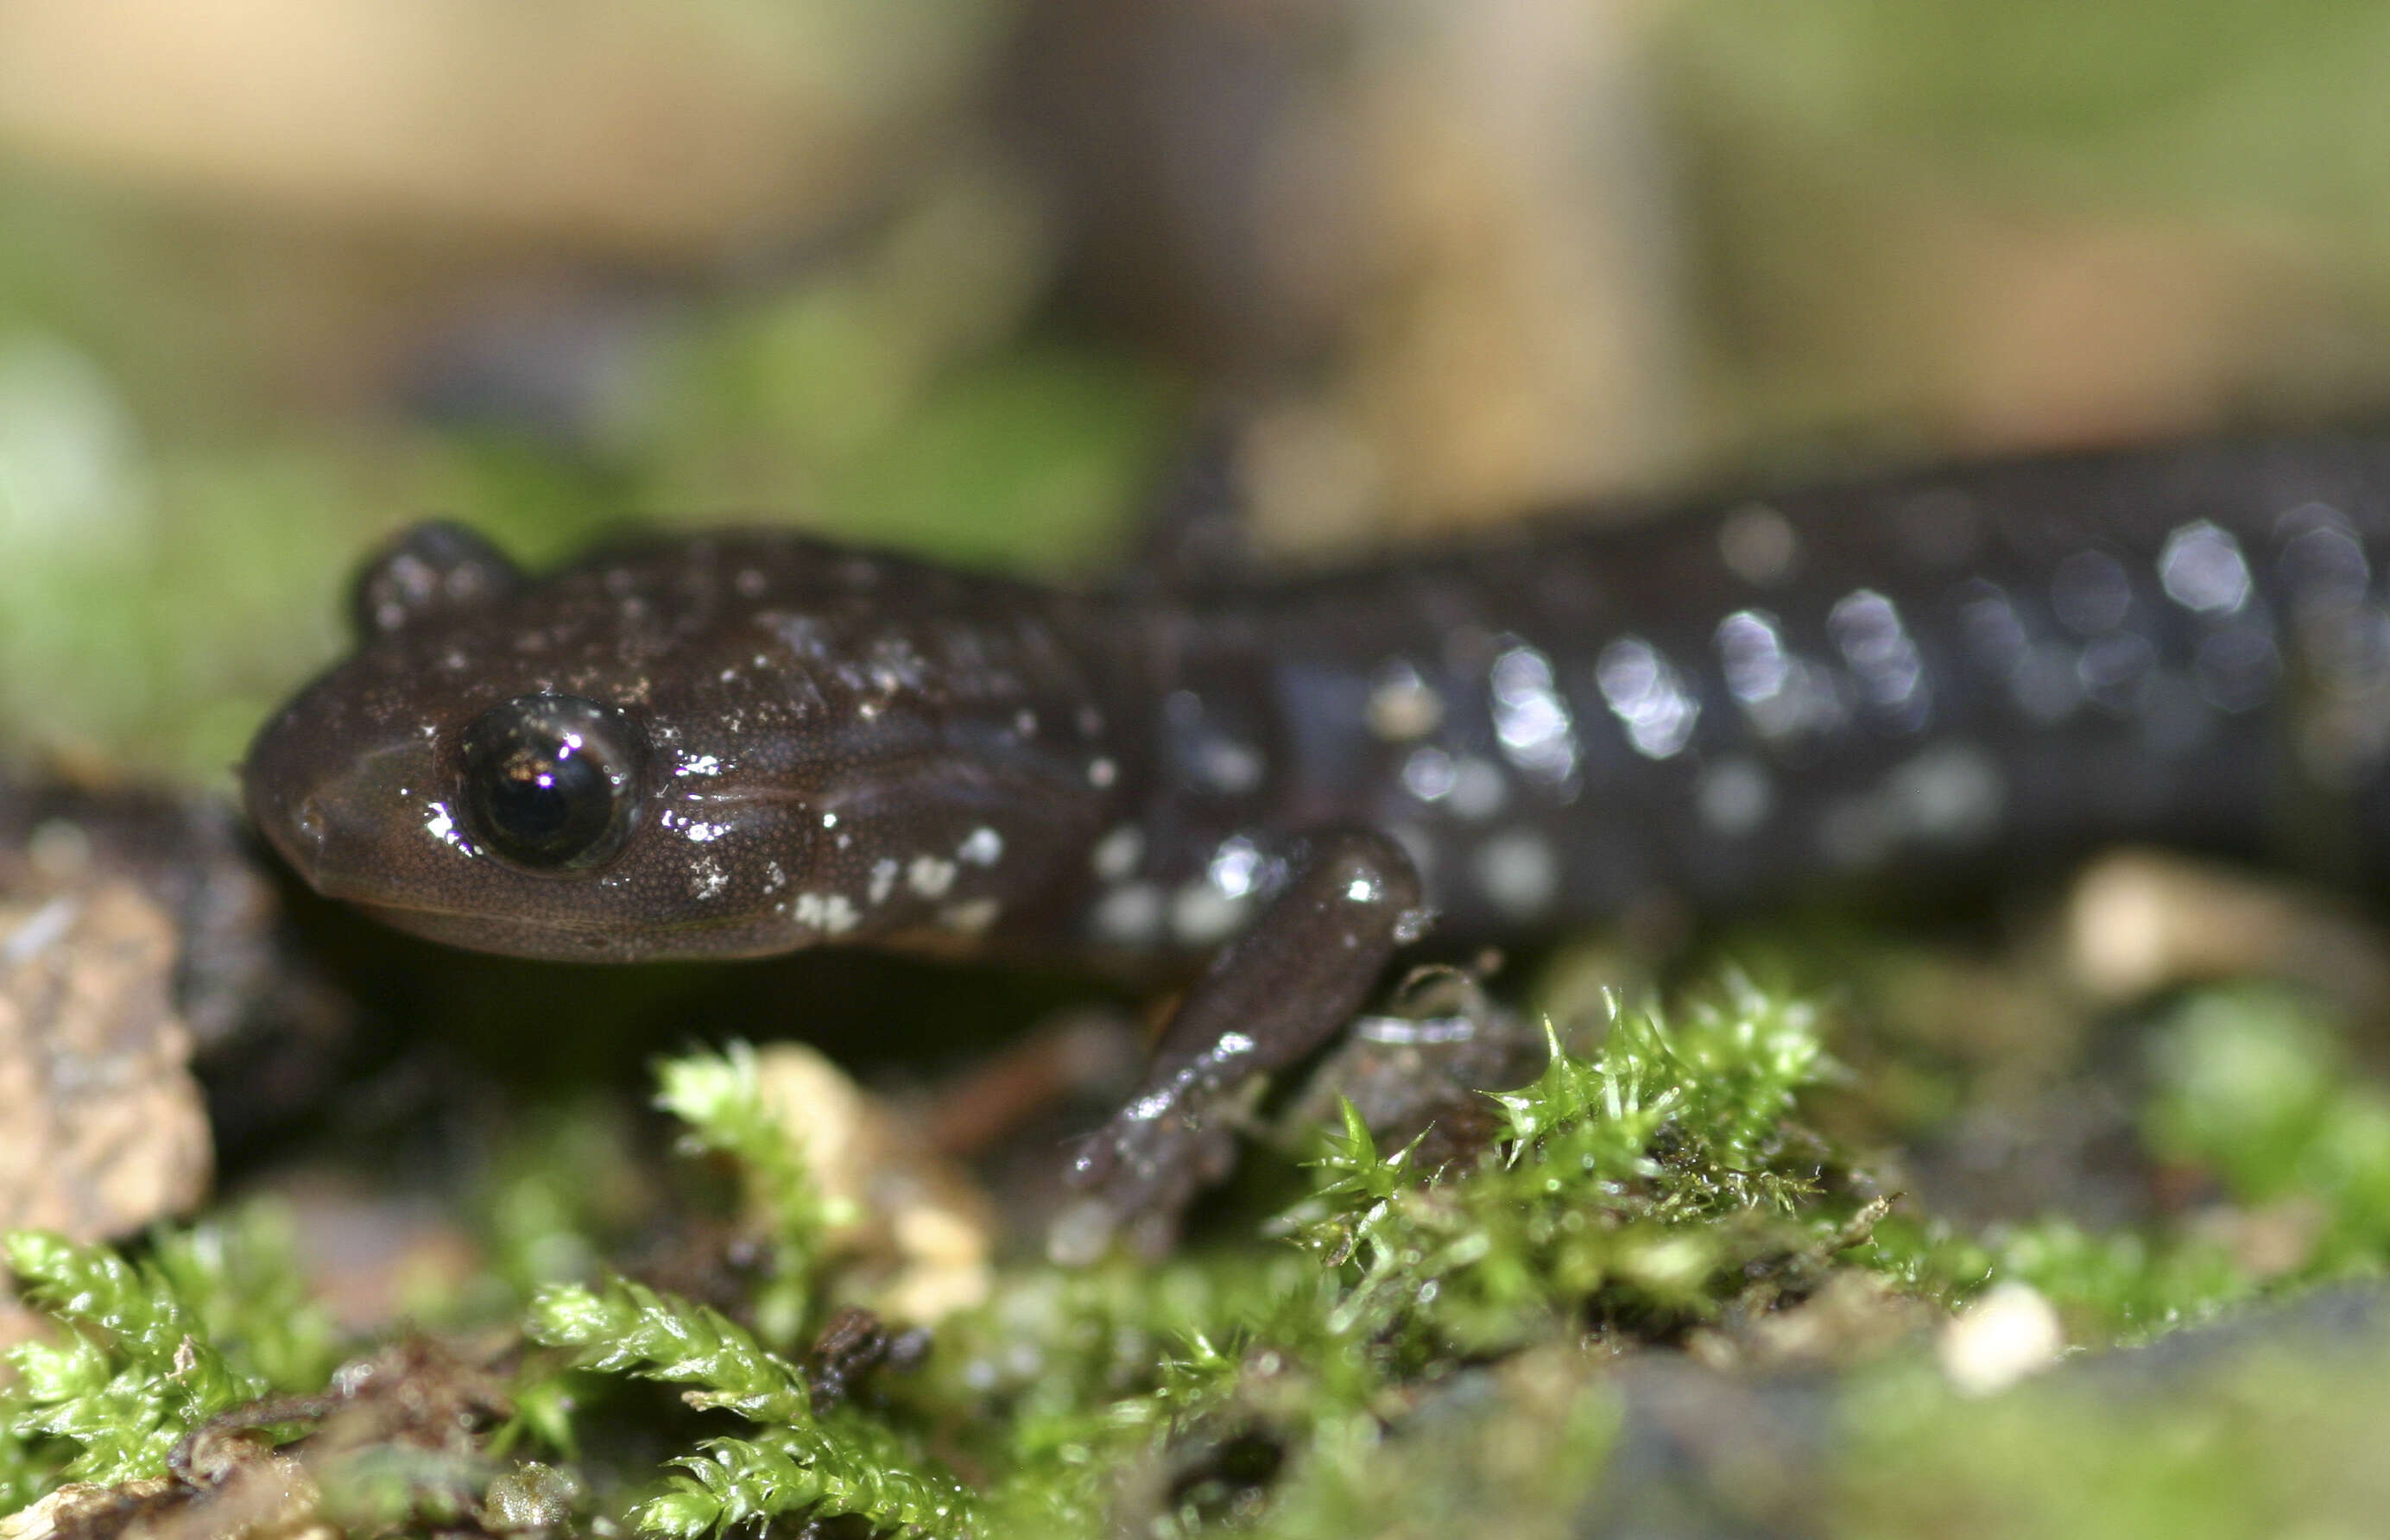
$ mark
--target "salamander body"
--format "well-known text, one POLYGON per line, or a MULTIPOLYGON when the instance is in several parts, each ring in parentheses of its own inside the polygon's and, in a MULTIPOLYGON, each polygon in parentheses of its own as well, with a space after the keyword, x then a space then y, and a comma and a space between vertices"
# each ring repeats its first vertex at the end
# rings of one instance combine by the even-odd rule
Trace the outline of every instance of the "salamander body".
POLYGON ((1082 1176, 1135 1204, 1184 1195, 1159 1163, 1231 1084, 1300 1056, 1354 1009, 1394 951, 1425 931, 1499 940, 1611 914, 1662 894, 1710 907, 1759 904, 1816 882, 2144 838, 2290 860, 2364 882, 2390 858, 2390 444, 2308 442, 2192 447, 1997 465, 1739 502, 1623 528, 1556 530, 1341 573, 1059 592, 756 531, 654 539, 531 578, 468 531, 433 524, 403 538, 359 579, 359 648, 263 727, 245 766, 251 815, 314 884, 406 928, 467 946, 575 960, 749 956, 831 943, 1209 969, 1165 1038, 1151 1086, 1082 1158, 1082 1176))

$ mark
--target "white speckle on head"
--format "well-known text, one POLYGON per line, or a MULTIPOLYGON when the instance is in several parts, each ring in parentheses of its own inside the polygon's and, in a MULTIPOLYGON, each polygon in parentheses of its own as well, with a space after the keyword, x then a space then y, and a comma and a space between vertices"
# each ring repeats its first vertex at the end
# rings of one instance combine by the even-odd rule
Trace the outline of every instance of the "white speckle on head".
POLYGON ((717 756, 711 755, 697 755, 685 761, 675 767, 675 774, 679 776, 716 776, 721 772, 721 763, 717 756))
POLYGON ((1147 882, 1129 882, 1109 889, 1094 905, 1091 916, 1091 925, 1099 939, 1117 944, 1138 944, 1150 942, 1158 932, 1163 918, 1163 898, 1157 886, 1147 882))
POLYGON ((944 928, 964 934, 976 935, 985 931, 1001 914, 1001 905, 994 897, 981 897, 945 907, 940 912, 939 920, 944 928))
POLYGON ((728 826, 700 821, 689 821, 683 830, 684 837, 691 842, 701 843, 710 842, 727 831, 728 826))
POLYGON ((1367 703, 1366 719, 1372 733, 1382 739, 1394 743, 1420 738, 1433 731, 1443 720, 1446 706, 1440 694, 1424 681, 1409 661, 1397 660, 1381 669, 1367 703))
POLYGON ((713 855, 709 854, 691 863, 689 869, 689 890, 695 900, 705 901, 715 898, 726 890, 730 879, 713 855))
POLYGON ((455 850, 470 855, 472 850, 457 833, 455 819, 443 802, 432 802, 428 804, 429 815, 424 826, 427 832, 434 839, 455 850))
POLYGON ((1706 768, 1696 786, 1696 804, 1703 822, 1715 833, 1731 838, 1746 835, 1765 824, 1773 807, 1774 789, 1767 770, 1753 759, 1738 757, 1721 761, 1706 768))
POLYGON ((1629 635, 1606 646, 1597 664, 1597 684, 1637 751, 1653 759, 1670 759, 1690 743, 1700 712, 1700 702, 1689 690, 1677 669, 1656 647, 1640 637, 1629 635))
POLYGON ((1105 881, 1115 882, 1126 878, 1135 871, 1144 853, 1144 835, 1137 826, 1123 824, 1109 831, 1098 843, 1091 853, 1090 866, 1095 874, 1105 881))
POLYGON ((794 916, 799 922, 812 927, 829 936, 841 935, 854 929, 859 922, 859 915, 852 903, 842 893, 800 892, 795 898, 794 916))
POLYGON ((786 873, 776 860, 766 860, 763 868, 765 878, 764 892, 776 892, 787 884, 786 873))
POLYGON ((1376 875, 1365 872, 1355 875, 1349 882, 1344 894, 1346 901, 1354 904, 1373 905, 1382 902, 1384 895, 1384 885, 1376 875))
POLYGON ((875 906, 884 902, 893 889, 901 870, 900 863, 892 858, 881 858, 874 864, 870 874, 867 893, 867 902, 875 906))
POLYGON ((1183 944, 1195 948, 1215 944, 1235 932, 1243 922, 1248 905, 1244 898, 1227 895, 1208 880, 1187 883, 1176 892, 1170 905, 1170 921, 1173 936, 1183 944))
POLYGON ((1530 829, 1513 829, 1487 838, 1473 853, 1471 863, 1479 886, 1492 903, 1513 919, 1531 920, 1545 915, 1559 893, 1560 864, 1548 840, 1530 829))
POLYGON ((1113 784, 1117 776, 1117 767, 1114 762, 1107 757, 1099 757, 1089 763, 1086 773, 1089 784, 1098 789, 1106 789, 1113 784))
POLYGON ((2239 611, 2246 602, 2252 588, 2251 575, 2237 541, 2230 533, 2206 520, 2178 526, 2169 535, 2157 562, 2163 589, 2176 602, 2193 612, 2220 618, 2239 611))
POLYGON ((1034 711, 1023 708, 1016 712, 1014 720, 1014 731, 1024 738, 1035 737, 1038 729, 1038 720, 1034 711))
POLYGON ((1488 761, 1471 756, 1456 760, 1453 768, 1453 779, 1448 803, 1454 815, 1464 821, 1482 821, 1498 813, 1507 801, 1508 784, 1500 768, 1488 761))
POLYGON ((1001 856, 1005 848, 1002 835, 991 827, 982 826, 975 828, 957 848, 956 854, 958 861, 983 866, 993 866, 1001 856))
POLYGON ((1797 535, 1789 521, 1777 509, 1754 502, 1733 511, 1721 523, 1718 533, 1719 557, 1733 574, 1757 586, 1771 587, 1786 582, 1796 571, 1800 554, 1797 535))
POLYGON ((1405 789, 1417 800, 1427 802, 1438 802, 1453 790, 1457 777, 1453 759, 1444 750, 1431 746, 1423 746, 1413 751, 1406 759, 1400 772, 1400 777, 1405 789))
POLYGON ((923 898, 935 899, 944 895, 952 885, 957 869, 953 862, 924 853, 914 858, 906 871, 907 886, 923 898))
POLYGON ((821 815, 821 827, 827 829, 837 828, 840 820, 838 815, 834 812, 826 811, 821 815))

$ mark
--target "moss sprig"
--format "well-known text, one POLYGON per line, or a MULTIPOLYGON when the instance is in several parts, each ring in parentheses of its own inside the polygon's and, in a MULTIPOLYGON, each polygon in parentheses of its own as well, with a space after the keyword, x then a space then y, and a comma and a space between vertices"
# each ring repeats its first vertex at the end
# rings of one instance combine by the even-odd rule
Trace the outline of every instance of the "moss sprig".
POLYGON ((598 1291, 566 1285, 543 1290, 531 1308, 529 1334, 544 1345, 574 1350, 579 1367, 685 1385, 684 1399, 696 1407, 727 1409, 763 1427, 753 1437, 713 1439, 680 1460, 663 1493, 635 1510, 633 1520, 646 1533, 690 1540, 782 1514, 859 1515, 879 1528, 929 1536, 972 1534, 975 1507, 960 1483, 927 1467, 884 1426, 843 1408, 817 1416, 801 1371, 719 1312, 626 1279, 615 1279, 598 1291))
POLYGON ((1829 1072, 1814 1012, 1735 981, 1723 1003, 1694 1007, 1681 1024, 1612 1003, 1608 1037, 1591 1056, 1573 1055, 1548 1028, 1549 1061, 1535 1083, 1498 1096, 1505 1136, 1470 1167, 1430 1174, 1415 1171, 1416 1146, 1383 1156, 1351 1110, 1317 1170, 1312 1200, 1290 1216, 1293 1239, 1346 1276, 1348 1288, 1325 1322, 1330 1333, 1401 1346, 1414 1365, 1442 1352, 1482 1353, 1522 1344, 1550 1320, 1599 1300, 1612 1314, 1707 1315, 1763 1261, 1831 1241, 1848 1215, 1816 1203, 1821 1157, 1789 1126, 1795 1095, 1829 1072))
POLYGON ((22 1481, 46 1443, 74 1451, 55 1471, 59 1478, 111 1483, 159 1475, 177 1440, 212 1416, 275 1392, 303 1392, 320 1388, 333 1363, 335 1341, 327 1319, 308 1303, 280 1222, 253 1211, 217 1224, 157 1234, 148 1255, 135 1264, 108 1247, 80 1244, 44 1231, 12 1231, 0 1246, 25 1298, 60 1328, 57 1341, 19 1343, 7 1352, 19 1382, 0 1402, 20 1453, 13 1463, 0 1454, 0 1479, 14 1462, 22 1481))
POLYGON ((825 1197, 808 1169, 800 1145, 781 1124, 765 1097, 756 1054, 751 1045, 734 1041, 720 1052, 698 1051, 664 1060, 659 1065, 656 1104, 688 1125, 682 1146, 687 1152, 720 1154, 733 1161, 752 1205, 766 1215, 773 1255, 767 1281, 754 1301, 753 1317, 764 1339, 783 1349, 800 1341, 812 1314, 814 1281, 829 1253, 830 1229, 853 1220, 848 1206, 825 1197))

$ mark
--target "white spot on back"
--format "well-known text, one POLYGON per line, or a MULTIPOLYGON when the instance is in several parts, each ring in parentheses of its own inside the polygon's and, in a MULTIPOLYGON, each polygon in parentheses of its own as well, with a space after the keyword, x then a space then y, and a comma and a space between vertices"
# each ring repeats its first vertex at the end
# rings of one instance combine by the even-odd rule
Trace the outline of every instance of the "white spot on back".
POLYGON ((1791 578, 1799 559, 1798 537, 1789 521, 1776 509, 1755 502, 1732 511, 1721 523, 1718 533, 1718 553, 1730 572, 1757 586, 1776 586, 1791 578))
POLYGON ((893 858, 881 858, 874 864, 870 875, 867 902, 875 906, 884 902, 893 888, 900 873, 900 864, 893 858))
POLYGON ((1112 785, 1117 776, 1117 767, 1113 761, 1107 757, 1099 757, 1090 762, 1087 770, 1087 777, 1091 785, 1099 789, 1106 789, 1112 785))
POLYGON ((940 922, 944 928, 965 934, 977 935, 987 930, 1000 915, 1001 905, 994 897, 981 897, 949 906, 940 912, 940 922))
POLYGON ((1367 703, 1367 721, 1371 732, 1383 740, 1396 742, 1420 738, 1433 731, 1443 719, 1446 706, 1440 694, 1423 680, 1414 666, 1398 659, 1381 669, 1367 703))
POLYGON ((1640 637, 1628 635, 1613 642, 1604 649, 1597 664, 1597 683, 1636 751, 1651 759, 1669 759, 1683 750, 1690 740, 1700 713, 1700 702, 1688 690, 1678 671, 1656 647, 1640 637))
POLYGON ((982 826, 975 828, 957 850, 957 860, 983 866, 993 866, 1003 854, 1004 841, 1000 833, 991 827, 982 826))
POLYGON ((1130 882, 1108 890, 1096 904, 1091 914, 1091 926, 1099 939, 1120 944, 1136 944, 1150 942, 1159 930, 1163 916, 1163 897, 1158 888, 1148 882, 1130 882))
POLYGON ((1571 714, 1558 693, 1549 660, 1536 648, 1520 644, 1497 656, 1489 673, 1492 717, 1504 753, 1521 771, 1533 777, 1553 783, 1567 779, 1576 767, 1577 749, 1571 714))
POLYGON ((1134 872, 1143 854, 1145 842, 1142 831, 1133 825, 1123 824, 1107 833, 1091 853, 1091 868, 1098 877, 1107 881, 1119 881, 1134 872))
POLYGON ((798 922, 814 927, 827 935, 837 936, 852 930, 859 923, 859 916, 852 903, 842 893, 803 892, 796 896, 794 913, 798 922))
POLYGON ((924 853, 914 858, 906 871, 907 885, 923 898, 935 899, 944 895, 953 884, 957 870, 955 863, 924 853))
POLYGON ((1773 786, 1766 769, 1753 759, 1739 757, 1715 763, 1705 770, 1696 787, 1696 806, 1704 824, 1718 834, 1731 838, 1749 834, 1766 822, 1772 810, 1774 799, 1773 786))
POLYGON ((2162 586, 2171 599, 2195 613, 2221 617, 2237 612, 2245 604, 2252 587, 2251 574, 2233 535, 2206 520, 2180 525, 2171 533, 2157 561, 2162 586))
POLYGON ((1449 795, 1449 804, 1456 816, 1471 823, 1492 817, 1507 802, 1508 786, 1500 767, 1485 760, 1471 756, 1454 762, 1454 777, 1449 795))
POLYGON ((1954 742, 1933 746, 1895 769, 1887 777, 1886 788, 1900 810, 1905 827, 1921 839, 1959 843, 1990 834, 1999 816, 2005 790, 1999 769, 1983 751, 1970 744, 1954 742))
POLYGON ((1206 879, 1181 886, 1171 902, 1170 916, 1172 933, 1182 943, 1194 948, 1214 944, 1231 935, 1243 921, 1247 904, 1241 896, 1230 896, 1206 879))
POLYGON ((1264 864, 1262 853, 1253 841, 1242 836, 1233 836, 1218 847, 1207 866, 1206 879, 1216 891, 1227 897, 1240 898, 1252 892, 1258 883, 1264 864))
POLYGON ((1453 758, 1442 749, 1424 745, 1413 751, 1406 759, 1400 773, 1405 790, 1420 801, 1429 802, 1440 801, 1453 790, 1457 778, 1453 758))
POLYGON ((1828 617, 1828 628, 1866 699, 1875 706, 1900 712, 1906 725, 1921 725, 1925 699, 1922 662, 1892 600, 1872 590, 1859 588, 1836 602, 1828 617))
POLYGON ((1480 888, 1496 906, 1514 919, 1526 920, 1542 917, 1558 895, 1560 874, 1558 859, 1548 841, 1534 830, 1517 829, 1490 837, 1474 851, 1471 863, 1480 888))

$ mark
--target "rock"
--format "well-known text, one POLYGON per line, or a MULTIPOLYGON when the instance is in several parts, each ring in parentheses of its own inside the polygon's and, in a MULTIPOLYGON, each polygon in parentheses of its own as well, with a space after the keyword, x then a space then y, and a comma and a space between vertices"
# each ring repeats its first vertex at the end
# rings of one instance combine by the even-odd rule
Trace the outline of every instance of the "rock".
POLYGON ((832 1206, 849 1206, 858 1217, 837 1232, 836 1240, 885 1262, 887 1274, 870 1292, 876 1308, 893 1320, 923 1326, 984 1300, 990 1289, 994 1220, 983 1197, 960 1169, 936 1154, 929 1138, 862 1090, 843 1072, 816 1051, 795 1044, 777 1044, 757 1050, 758 1078, 764 1098, 777 1123, 798 1144, 811 1174, 832 1206))
POLYGON ((172 1003, 178 935, 167 914, 128 881, 103 878, 41 896, 17 895, 0 902, 0 1227, 40 1227, 87 1241, 120 1237, 193 1208, 207 1191, 212 1169, 212 1144, 200 1091, 190 1072, 193 1036, 172 1003))

